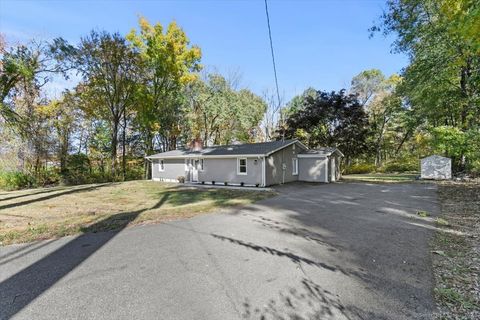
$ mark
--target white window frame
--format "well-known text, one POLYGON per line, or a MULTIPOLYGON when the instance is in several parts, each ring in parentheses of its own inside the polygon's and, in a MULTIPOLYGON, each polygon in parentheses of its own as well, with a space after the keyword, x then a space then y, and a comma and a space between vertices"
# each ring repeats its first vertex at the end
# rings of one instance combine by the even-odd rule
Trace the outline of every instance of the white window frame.
POLYGON ((204 170, 204 159, 199 159, 199 164, 200 168, 199 171, 203 172, 204 170))
POLYGON ((292 175, 298 175, 298 158, 292 158, 292 175))
POLYGON ((248 163, 247 158, 237 158, 237 175, 248 175, 248 163), (241 172, 240 169, 241 165, 240 164, 241 160, 245 160, 245 172, 241 172))
POLYGON ((185 171, 188 172, 190 168, 189 169, 190 159, 185 159, 185 171))
POLYGON ((160 159, 158 164, 159 170, 159 172, 164 172, 165 170, 165 164, 163 159, 160 159))

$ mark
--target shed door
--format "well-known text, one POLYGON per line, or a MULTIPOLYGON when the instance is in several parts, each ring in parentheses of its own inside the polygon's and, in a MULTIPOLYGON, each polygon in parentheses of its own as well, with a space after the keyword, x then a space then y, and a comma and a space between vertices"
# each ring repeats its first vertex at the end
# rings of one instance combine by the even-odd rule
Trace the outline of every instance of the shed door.
POLYGON ((198 172, 199 162, 201 162, 197 159, 196 158, 193 162, 192 171, 191 169, 192 178, 192 182, 198 182, 198 172))
POLYGON ((334 182, 336 181, 336 168, 335 157, 331 156, 333 157, 330 157, 330 171, 331 181, 334 182))

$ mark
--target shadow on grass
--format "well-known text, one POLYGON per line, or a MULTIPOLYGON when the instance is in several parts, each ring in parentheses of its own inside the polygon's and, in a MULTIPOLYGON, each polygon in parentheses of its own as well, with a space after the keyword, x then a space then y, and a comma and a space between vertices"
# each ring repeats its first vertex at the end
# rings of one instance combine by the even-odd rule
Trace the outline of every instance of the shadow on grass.
POLYGON ((206 190, 181 188, 171 188, 156 194, 161 195, 166 195, 168 199, 168 204, 175 206, 189 205, 205 201, 212 201, 214 206, 219 206, 228 205, 228 203, 235 199, 246 199, 259 200, 264 198, 269 195, 259 194, 252 192, 233 190, 205 189, 206 190))
MULTIPOLYGON (((25 191, 23 192, 27 192, 27 193, 14 196, 11 197, 1 198, 0 201, 4 201, 21 198, 26 197, 33 196, 41 194, 54 192, 56 191, 60 191, 64 188, 59 187, 61 188, 52 188, 43 190, 36 192, 31 192, 25 191)), ((8 193, 4 193, 6 194, 0 194, 0 196, 4 195, 8 195, 8 193)))
POLYGON ((0 210, 8 209, 26 205, 37 202, 48 200, 62 196, 81 192, 86 192, 96 190, 100 188, 109 185, 113 185, 110 183, 106 183, 104 184, 97 185, 91 186, 87 186, 64 191, 33 199, 13 203, 0 206, 0 210))
POLYGON ((36 262, 8 278, 0 283, 0 319, 8 319, 12 317, 61 279, 112 239, 132 221, 142 213, 153 208, 158 208, 164 204, 168 197, 166 194, 152 207, 131 212, 112 215, 89 226, 82 229, 84 234, 80 235, 36 262), (112 231, 95 234, 91 234, 96 232, 110 230, 112 231))

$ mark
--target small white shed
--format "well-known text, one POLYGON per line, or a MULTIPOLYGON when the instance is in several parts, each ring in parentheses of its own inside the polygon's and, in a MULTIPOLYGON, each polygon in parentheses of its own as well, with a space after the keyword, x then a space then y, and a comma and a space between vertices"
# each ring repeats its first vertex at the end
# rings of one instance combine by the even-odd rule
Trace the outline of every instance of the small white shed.
POLYGON ((451 179, 452 175, 451 162, 451 158, 444 157, 437 155, 433 155, 428 157, 421 159, 421 178, 424 179, 442 180, 451 179))

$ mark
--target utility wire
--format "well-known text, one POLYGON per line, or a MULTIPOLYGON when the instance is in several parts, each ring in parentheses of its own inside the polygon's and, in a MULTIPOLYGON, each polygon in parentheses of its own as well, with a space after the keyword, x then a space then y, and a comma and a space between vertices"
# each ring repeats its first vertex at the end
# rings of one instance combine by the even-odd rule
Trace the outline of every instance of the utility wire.
POLYGON ((270 43, 271 53, 273 65, 274 75, 276 88, 278 104, 277 109, 274 111, 277 112, 280 107, 280 98, 278 82, 276 67, 275 57, 274 52, 272 37, 271 30, 269 15, 268 8, 267 0, 265 0, 265 9, 267 21, 268 30, 270 43))

